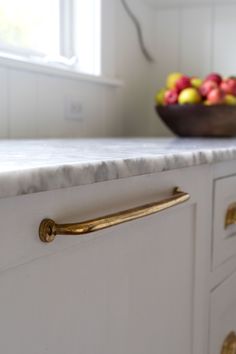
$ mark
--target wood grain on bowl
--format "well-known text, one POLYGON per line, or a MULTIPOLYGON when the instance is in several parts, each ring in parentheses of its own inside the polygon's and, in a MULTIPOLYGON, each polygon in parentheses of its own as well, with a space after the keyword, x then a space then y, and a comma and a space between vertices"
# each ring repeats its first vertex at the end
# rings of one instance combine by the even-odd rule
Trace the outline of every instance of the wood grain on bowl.
POLYGON ((163 121, 176 135, 184 137, 229 137, 236 136, 236 106, 224 105, 218 105, 206 106, 202 104, 183 105, 179 105, 162 106, 156 106, 156 110, 158 114, 163 121))

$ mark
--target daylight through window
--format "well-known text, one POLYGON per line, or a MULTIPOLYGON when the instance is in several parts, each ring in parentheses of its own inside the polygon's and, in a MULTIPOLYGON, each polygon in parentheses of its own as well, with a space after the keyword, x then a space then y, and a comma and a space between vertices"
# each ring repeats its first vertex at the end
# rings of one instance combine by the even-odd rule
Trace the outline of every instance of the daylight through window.
POLYGON ((40 61, 40 59, 45 63, 58 65, 77 70, 84 73, 100 75, 100 71, 101 23, 101 0, 4 0, 0 0, 0 51, 5 54, 15 55, 32 60, 40 61))

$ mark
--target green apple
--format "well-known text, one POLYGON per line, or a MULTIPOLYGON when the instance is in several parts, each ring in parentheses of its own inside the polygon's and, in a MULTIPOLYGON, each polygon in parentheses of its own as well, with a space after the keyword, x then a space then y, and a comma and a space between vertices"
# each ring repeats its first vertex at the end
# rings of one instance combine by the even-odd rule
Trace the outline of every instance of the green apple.
POLYGON ((160 89, 157 93, 155 97, 155 102, 156 100, 157 105, 164 105, 164 100, 165 92, 168 91, 164 88, 160 89))
POLYGON ((196 88, 185 88, 180 94, 178 99, 178 103, 181 104, 195 104, 200 103, 202 99, 201 96, 196 88))
POLYGON ((176 82, 184 75, 181 73, 177 72, 173 72, 168 75, 166 83, 166 87, 169 89, 171 89, 175 88, 176 82))
POLYGON ((198 89, 202 85, 203 81, 202 79, 195 77, 194 76, 191 80, 191 83, 193 87, 198 89))
POLYGON ((236 97, 234 95, 228 94, 227 94, 224 99, 224 103, 228 105, 236 105, 236 97))

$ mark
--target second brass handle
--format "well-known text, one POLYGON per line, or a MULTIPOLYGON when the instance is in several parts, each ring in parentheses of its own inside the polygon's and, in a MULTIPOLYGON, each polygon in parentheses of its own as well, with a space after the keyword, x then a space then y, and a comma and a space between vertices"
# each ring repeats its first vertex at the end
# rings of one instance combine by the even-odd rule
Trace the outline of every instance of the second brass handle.
POLYGON ((222 347, 221 354, 236 354, 236 336, 235 332, 231 332, 226 338, 224 342, 222 347))
POLYGON ((225 219, 225 229, 229 227, 231 225, 232 225, 236 224, 236 203, 232 203, 234 204, 231 204, 228 208, 226 212, 225 219))
POLYGON ((130 221, 154 214, 166 209, 182 203, 186 201, 190 198, 189 194, 181 191, 179 188, 175 188, 172 196, 164 200, 148 204, 131 209, 112 214, 102 217, 78 223, 68 224, 56 224, 54 220, 48 219, 44 219, 41 223, 39 229, 39 236, 42 242, 48 243, 53 241, 57 235, 81 235, 93 232, 107 228, 130 221))

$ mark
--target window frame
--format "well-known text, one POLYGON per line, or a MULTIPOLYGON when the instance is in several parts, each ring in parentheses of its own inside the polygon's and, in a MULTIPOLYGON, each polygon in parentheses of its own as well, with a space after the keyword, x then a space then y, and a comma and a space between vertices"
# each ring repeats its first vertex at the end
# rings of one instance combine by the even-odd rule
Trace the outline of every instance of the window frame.
POLYGON ((59 32, 60 38, 60 51, 62 56, 67 57, 69 58, 74 56, 75 54, 74 41, 74 23, 75 25, 74 16, 74 11, 75 3, 74 5, 75 0, 69 0, 65 1, 63 0, 59 0, 59 4, 60 24, 60 34, 59 32))

